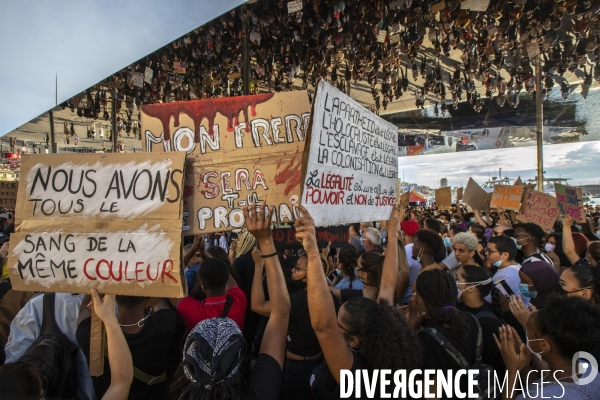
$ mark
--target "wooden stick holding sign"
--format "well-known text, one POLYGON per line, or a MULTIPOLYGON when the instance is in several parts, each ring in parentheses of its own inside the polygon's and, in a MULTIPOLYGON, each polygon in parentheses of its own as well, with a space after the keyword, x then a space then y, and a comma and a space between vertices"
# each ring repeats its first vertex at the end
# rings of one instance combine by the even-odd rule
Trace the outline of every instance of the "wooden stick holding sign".
POLYGON ((104 373, 105 349, 106 343, 104 339, 105 337, 105 328, 102 321, 94 311, 93 300, 90 305, 91 309, 91 317, 90 340, 90 348, 89 367, 91 376, 100 376, 104 373))

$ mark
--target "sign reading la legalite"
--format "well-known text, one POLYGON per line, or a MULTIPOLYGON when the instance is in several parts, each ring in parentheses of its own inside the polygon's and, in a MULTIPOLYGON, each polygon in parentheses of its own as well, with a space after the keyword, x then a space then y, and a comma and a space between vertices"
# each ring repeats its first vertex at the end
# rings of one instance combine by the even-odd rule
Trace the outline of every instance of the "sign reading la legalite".
POLYGON ((181 207, 185 153, 139 153, 106 155, 23 155, 21 162, 21 179, 17 200, 15 233, 11 237, 8 266, 13 288, 17 290, 52 291, 83 293, 94 287, 102 293, 129 295, 171 297, 181 297, 183 293, 180 275, 181 207))
POLYGON ((397 127, 370 112, 348 96, 322 80, 318 85, 311 118, 309 138, 302 175, 303 187, 301 202, 311 214, 317 226, 330 225, 359 221, 384 220, 388 219, 395 204, 398 169, 397 164, 397 127))

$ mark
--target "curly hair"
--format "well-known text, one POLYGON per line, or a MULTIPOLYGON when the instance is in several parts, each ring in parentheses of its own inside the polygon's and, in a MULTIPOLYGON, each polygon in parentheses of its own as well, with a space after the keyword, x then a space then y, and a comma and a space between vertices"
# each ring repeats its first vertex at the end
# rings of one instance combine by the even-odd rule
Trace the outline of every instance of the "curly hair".
POLYGON ((350 333, 360 338, 360 349, 367 361, 369 370, 378 369, 389 369, 394 370, 405 369, 410 371, 421 367, 421 347, 417 336, 402 313, 397 309, 391 306, 384 300, 379 303, 363 297, 355 297, 343 305, 345 311, 344 322, 348 327, 350 333))
POLYGON ((339 259, 339 263, 343 272, 349 276, 351 282, 358 278, 355 275, 355 269, 360 255, 358 251, 354 246, 350 245, 346 245, 340 249, 338 257, 339 259))
POLYGON ((434 262, 438 263, 442 261, 446 256, 446 248, 443 239, 436 233, 430 230, 422 229, 417 231, 415 235, 416 238, 423 246, 428 248, 434 258, 434 262))
POLYGON ((571 232, 572 236, 575 247, 575 251, 580 258, 584 258, 587 251, 587 246, 589 242, 589 240, 586 236, 581 233, 575 232, 571 232))
MULTIPOLYGON (((500 301, 501 291, 497 289, 492 281, 487 284, 482 284, 475 287, 480 294, 482 299, 491 294, 492 303, 491 304, 493 310, 500 321, 504 320, 504 313, 503 313, 500 301)), ((481 267, 473 265, 465 265, 460 267, 458 273, 468 282, 479 282, 484 281, 490 278, 486 271, 481 267)))
POLYGON ((514 230, 520 229, 524 230, 528 234, 529 234, 536 246, 538 246, 540 242, 544 239, 546 235, 542 228, 538 225, 534 223, 521 223, 514 226, 513 227, 514 230))
POLYGON ((590 242, 590 243, 588 247, 588 255, 592 257, 595 262, 596 260, 596 264, 600 263, 600 243, 599 241, 590 242))
POLYGON ((589 352, 594 346, 596 342, 597 332, 600 331, 600 309, 581 298, 577 297, 562 297, 556 296, 549 299, 546 303, 545 307, 532 314, 534 319, 533 322, 539 329, 542 336, 546 336, 551 338, 558 348, 559 353, 570 361, 574 354, 580 351, 585 351, 589 352))
POLYGON ((465 245, 467 250, 470 251, 477 251, 479 244, 477 238, 472 235, 468 233, 459 233, 454 236, 453 242, 456 244, 456 243, 463 244, 465 245))
POLYGON ((457 300, 458 290, 455 281, 445 272, 439 269, 425 270, 417 277, 416 284, 416 291, 425 304, 427 311, 427 315, 431 321, 440 325, 444 323, 450 324, 454 333, 460 337, 466 337, 470 329, 467 321, 461 312, 454 307, 457 300))

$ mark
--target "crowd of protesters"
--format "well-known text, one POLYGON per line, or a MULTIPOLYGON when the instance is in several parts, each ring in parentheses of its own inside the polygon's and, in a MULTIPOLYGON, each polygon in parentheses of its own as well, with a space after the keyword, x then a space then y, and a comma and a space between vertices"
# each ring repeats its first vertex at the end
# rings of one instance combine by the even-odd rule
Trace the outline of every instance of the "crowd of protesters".
MULTIPOLYGON (((245 210, 246 227, 238 232, 197 236, 182 249, 188 295, 178 300, 130 296, 75 295, 64 293, 29 293, 12 290, 5 275, 1 283, 6 290, 0 290, 2 362, 0 369, 0 392, 17 399, 54 398, 50 382, 31 359, 31 349, 40 346, 36 340, 45 333, 46 299, 52 294, 55 323, 74 352, 72 399, 327 399, 340 397, 340 370, 456 370, 485 367, 512 382, 531 371, 536 380, 529 379, 521 391, 510 393, 499 389, 496 398, 542 398, 532 395, 531 386, 544 382, 544 396, 565 394, 569 399, 600 399, 600 376, 583 386, 574 382, 583 375, 571 360, 576 352, 586 352, 600 360, 600 274, 597 264, 600 259, 600 210, 588 209, 586 223, 576 225, 570 217, 560 217, 549 235, 537 224, 518 222, 514 213, 497 210, 474 211, 464 204, 443 211, 431 206, 395 210, 389 220, 350 224, 348 244, 318 248, 314 223, 303 206, 293 228, 302 249, 275 248, 270 222, 273 209, 245 210), (106 326, 107 349, 103 375, 90 377, 91 302, 106 326)), ((467 380, 456 383, 466 390, 467 380)), ((5 258, 8 248, 4 246, 0 255, 5 258)))

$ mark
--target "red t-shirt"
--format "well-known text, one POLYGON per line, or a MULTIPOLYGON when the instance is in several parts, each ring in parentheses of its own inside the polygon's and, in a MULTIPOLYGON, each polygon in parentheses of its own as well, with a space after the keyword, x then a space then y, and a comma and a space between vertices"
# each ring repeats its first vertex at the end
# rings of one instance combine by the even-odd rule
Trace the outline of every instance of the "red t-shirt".
POLYGON ((238 324, 241 331, 244 326, 244 321, 247 302, 246 297, 243 291, 237 287, 231 287, 225 295, 207 298, 203 302, 188 296, 184 297, 177 305, 177 311, 182 318, 188 333, 202 320, 208 319, 221 316, 226 302, 226 295, 233 297, 233 302, 227 316, 238 324))

